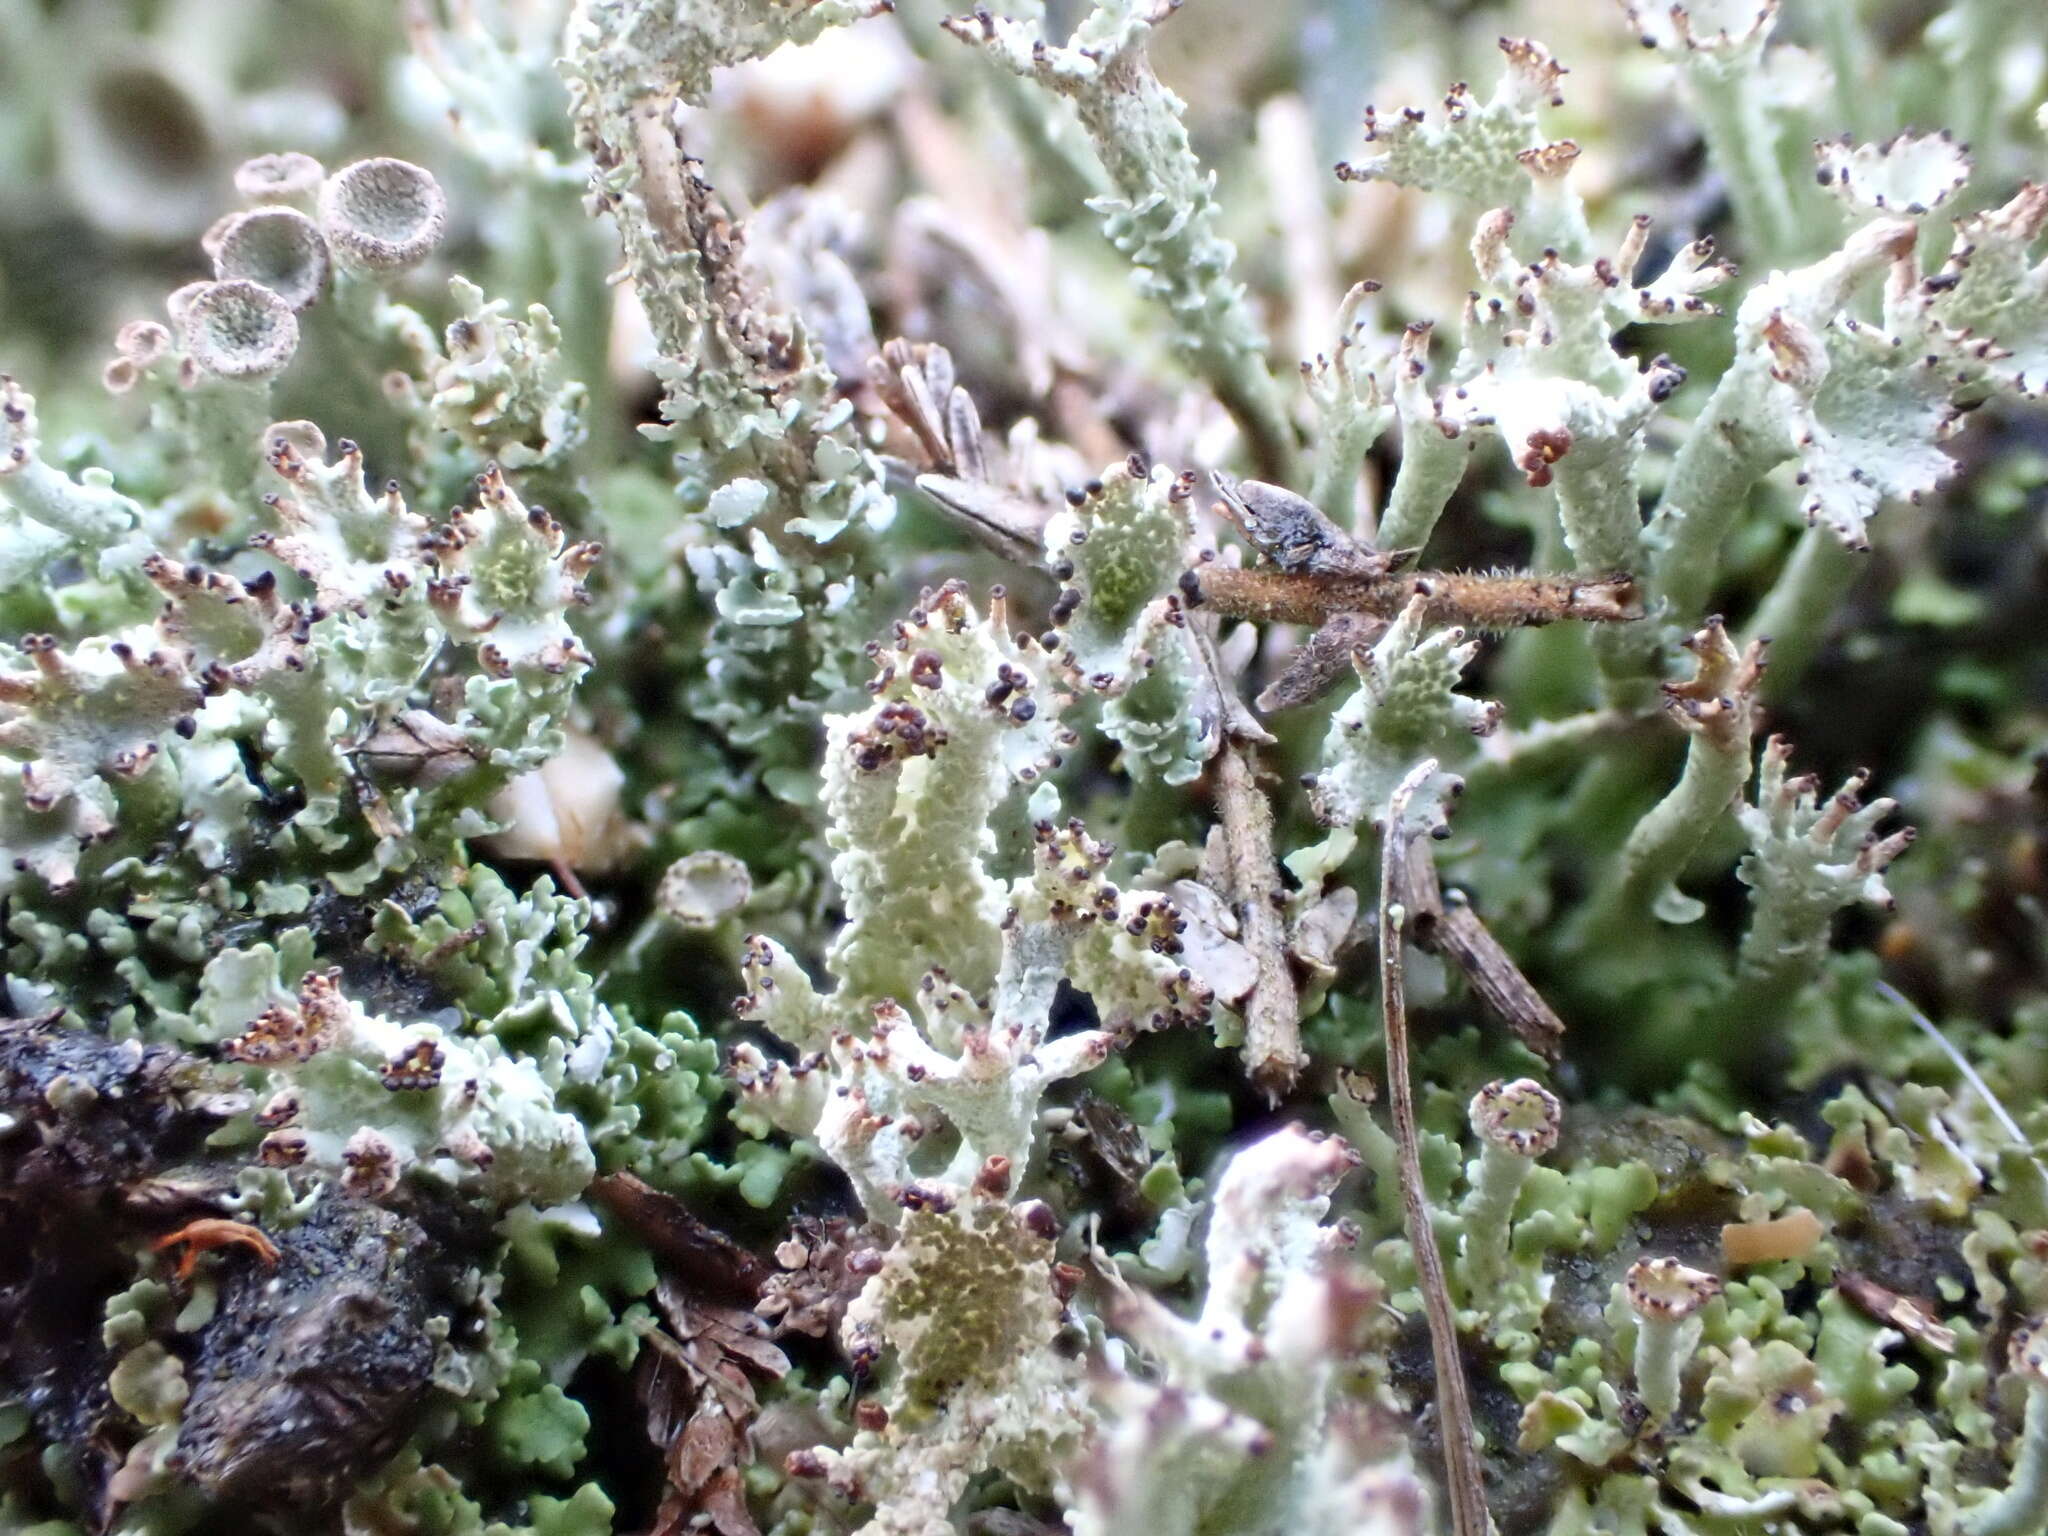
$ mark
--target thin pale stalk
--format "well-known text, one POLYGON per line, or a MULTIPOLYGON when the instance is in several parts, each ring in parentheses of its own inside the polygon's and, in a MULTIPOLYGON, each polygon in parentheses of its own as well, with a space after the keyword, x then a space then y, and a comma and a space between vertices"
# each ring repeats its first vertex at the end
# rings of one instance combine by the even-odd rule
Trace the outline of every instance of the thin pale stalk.
POLYGON ((1926 31, 1950 73, 1947 125, 1960 141, 1976 147, 1981 155, 1993 150, 1999 96, 1998 67, 2012 38, 2012 29, 2018 15, 2006 0, 1956 0, 1926 31))
POLYGON ((1857 0, 1822 0, 1817 9, 1821 44, 1834 80, 1834 97, 1840 128, 1859 140, 1874 138, 1883 129, 1873 119, 1875 74, 1867 27, 1859 15, 1857 0))
POLYGON ((1956 1527, 1962 1536, 2025 1536, 2040 1531, 2048 1517, 2048 1384, 2032 1383, 2029 1387, 2020 1444, 2008 1487, 1994 1498, 1970 1509, 1956 1527))
POLYGON ((1686 761, 1678 782, 1637 824, 1623 847, 1616 872, 1589 919, 1595 933, 1638 919, 1647 908, 1669 921, 1684 922, 1699 914, 1699 905, 1677 891, 1677 881, 1706 838, 1731 808, 1750 778, 1756 698, 1764 666, 1764 646, 1758 642, 1738 649, 1716 617, 1687 643, 1697 660, 1692 679, 1664 685, 1666 712, 1689 736, 1686 761))
POLYGON ((1469 789, 1522 774, 1555 771, 1629 741, 1649 726, 1648 718, 1617 710, 1598 709, 1558 719, 1536 721, 1526 727, 1498 732, 1481 743, 1481 755, 1461 770, 1469 789))
POLYGON ((1691 628, 1703 616, 1714 587, 1723 546, 1754 485, 1782 457, 1782 450, 1758 440, 1742 422, 1749 396, 1759 385, 1751 370, 1738 367, 1726 374, 1694 423, 1671 468, 1668 484, 1649 531, 1653 607, 1661 601, 1663 621, 1691 628))
POLYGON ((1713 742, 1705 734, 1692 738, 1678 783, 1637 823, 1620 855, 1619 873, 1589 917, 1589 930, 1597 934, 1650 913, 1661 893, 1671 887, 1707 836, 1721 820, 1748 780, 1750 761, 1746 732, 1738 743, 1713 742))
POLYGON ((1837 611, 1866 565, 1824 526, 1808 527, 1751 621, 1749 635, 1771 641, 1772 667, 1766 678, 1765 697, 1780 698, 1796 687, 1823 642, 1837 611))
POLYGON ((1402 456, 1381 521, 1378 539, 1381 548, 1392 550, 1424 548, 1446 505, 1460 482, 1472 446, 1463 438, 1447 438, 1432 421, 1411 422, 1405 414, 1402 425, 1402 456))
POLYGON ((1766 85, 1758 67, 1695 73, 1691 99, 1700 121, 1712 163, 1724 174, 1740 225, 1747 239, 1750 260, 1761 268, 1786 264, 1804 249, 1791 189, 1780 160, 1776 132, 1762 95, 1766 85))
POLYGON ((1379 433, 1380 425, 1361 413, 1346 419, 1320 434, 1314 449, 1308 498, 1342 529, 1370 533, 1360 529, 1358 486, 1365 457, 1379 433))

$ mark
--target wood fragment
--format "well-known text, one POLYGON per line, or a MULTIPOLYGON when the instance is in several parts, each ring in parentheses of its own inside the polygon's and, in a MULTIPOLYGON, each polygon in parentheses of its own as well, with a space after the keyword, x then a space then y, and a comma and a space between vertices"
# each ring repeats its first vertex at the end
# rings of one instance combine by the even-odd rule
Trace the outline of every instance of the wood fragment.
POLYGON ((869 358, 869 380, 879 398, 916 441, 917 462, 888 459, 893 481, 911 483, 963 530, 1008 560, 1028 566, 1039 566, 1044 556, 1043 533, 1052 509, 992 478, 978 410, 965 389, 958 385, 950 353, 937 343, 913 343, 901 337, 884 342, 880 356, 869 358))
POLYGON ((1956 1331, 1939 1322, 1926 1304, 1914 1298, 1906 1297, 1854 1271, 1841 1271, 1835 1278, 1836 1289, 1873 1320, 1888 1324, 1941 1355, 1953 1355, 1957 1341, 1956 1331))
POLYGON ((1462 892, 1454 891, 1446 896, 1443 915, 1436 930, 1436 951, 1457 965, 1482 1001, 1525 1045, 1549 1062, 1557 1061, 1566 1027, 1479 918, 1462 892))
POLYGON ((1341 678, 1351 675, 1355 656, 1370 650, 1388 628, 1388 621, 1363 614, 1344 613, 1333 616, 1296 649, 1280 676, 1257 696, 1255 703, 1260 710, 1270 713, 1307 704, 1329 692, 1341 678))
POLYGON ((1282 909, 1284 898, 1273 847, 1273 819, 1270 803, 1258 787, 1253 747, 1234 738, 1225 741, 1218 768, 1218 796, 1228 862, 1229 889, 1240 927, 1241 941, 1254 958, 1258 978, 1244 1006, 1246 1026, 1241 1054, 1248 1072, 1273 1104, 1293 1086, 1306 1060, 1300 1040, 1300 996, 1288 956, 1282 909))
POLYGON ((599 1203, 657 1255, 689 1277, 695 1292, 750 1306, 774 1270, 763 1260, 693 1215, 681 1201, 652 1187, 630 1173, 620 1172, 595 1179, 589 1189, 599 1203))
POLYGON ((1489 1536, 1493 1528, 1485 1497, 1475 1429, 1454 1314, 1427 1201, 1420 1160, 1407 1027, 1403 953, 1407 930, 1407 913, 1399 898, 1409 860, 1409 843, 1422 834, 1407 824, 1409 805, 1416 791, 1439 770, 1436 759, 1427 759, 1406 776, 1390 798, 1382 850, 1379 914, 1379 961, 1388 1080, 1404 1215, 1429 1328, 1453 1536, 1489 1536))
POLYGON ((1431 839, 1420 835, 1401 838, 1398 848, 1390 844, 1383 849, 1383 859, 1394 859, 1392 897, 1406 912, 1408 942, 1430 951, 1436 940, 1438 928, 1444 916, 1444 899, 1435 865, 1431 839))
POLYGON ((969 479, 936 473, 917 474, 914 483, 942 513, 991 550, 1016 564, 1036 566, 1044 559, 1043 529, 1051 514, 1045 506, 984 479, 969 479))
POLYGON ((1462 891, 1441 892, 1429 838, 1414 837, 1402 853, 1397 876, 1397 897, 1408 911, 1410 938, 1418 947, 1454 963, 1485 1006, 1531 1050, 1553 1064, 1559 1059, 1566 1027, 1479 918, 1462 891))

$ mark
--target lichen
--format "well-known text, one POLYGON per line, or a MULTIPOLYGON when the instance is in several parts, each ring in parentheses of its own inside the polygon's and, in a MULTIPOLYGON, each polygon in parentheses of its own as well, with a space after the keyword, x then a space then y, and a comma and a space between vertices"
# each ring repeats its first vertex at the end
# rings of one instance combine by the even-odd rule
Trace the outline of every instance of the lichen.
POLYGON ((0 1479, 0 1527, 51 1536, 255 1529, 501 1536, 1202 1532, 1202 1536, 2019 1536, 2048 1522, 2048 975, 2043 975, 2042 402, 2048 394, 2044 67, 2036 38, 1992 0, 1689 0, 1535 23, 1509 6, 1003 6, 956 16, 859 0, 455 0, 399 6, 0 5, 0 1479))

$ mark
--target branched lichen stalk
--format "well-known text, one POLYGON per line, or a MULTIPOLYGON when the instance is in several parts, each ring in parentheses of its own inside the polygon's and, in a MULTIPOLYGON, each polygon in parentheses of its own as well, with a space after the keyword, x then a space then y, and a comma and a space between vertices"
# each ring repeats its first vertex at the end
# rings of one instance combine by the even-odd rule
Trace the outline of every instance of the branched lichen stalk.
POLYGON ((1365 303, 1380 285, 1363 281, 1348 290, 1336 314, 1336 340, 1330 351, 1301 364, 1303 383, 1319 417, 1314 439, 1308 498, 1341 528, 1355 529, 1360 470, 1367 453, 1394 415, 1377 376, 1361 367, 1359 355, 1365 303))
POLYGON ((1645 537, 1652 551, 1652 594, 1672 622, 1695 624, 1711 594, 1723 547, 1756 482, 1786 458, 1800 459, 1801 511, 1852 550, 1868 547, 1867 520, 1886 497, 1917 499, 1940 482, 1948 463, 1935 445, 1951 428, 1945 388, 1902 336, 1888 337, 1857 320, 1849 307, 1856 289, 1886 271, 1895 290, 1909 280, 1917 231, 1909 221, 1880 218, 1855 231, 1841 250, 1797 271, 1775 272, 1749 292, 1736 317, 1736 354, 1676 456, 1662 500, 1645 537))
POLYGON ((792 320, 755 314, 738 261, 741 237, 727 221, 680 145, 673 116, 678 103, 701 104, 715 68, 762 56, 787 41, 810 41, 826 29, 873 13, 857 0, 832 0, 799 9, 747 2, 682 8, 646 0, 583 0, 568 25, 563 64, 579 141, 594 157, 599 201, 618 223, 626 264, 654 332, 675 440, 719 460, 707 478, 719 489, 752 477, 774 488, 787 515, 834 510, 843 494, 861 511, 879 494, 863 484, 862 462, 843 427, 824 418, 830 387, 792 320))
POLYGON ((1698 117, 1712 160, 1725 178, 1750 255, 1763 262, 1783 262, 1798 254, 1805 242, 1792 188, 1778 153, 1780 123, 1773 120, 1772 83, 1762 63, 1778 10, 1778 0, 1761 0, 1721 8, 1651 5, 1628 0, 1629 18, 1645 45, 1670 54, 1688 84, 1687 97, 1698 117))
POLYGON ((1433 325, 1419 321, 1406 328, 1393 367, 1392 397, 1400 414, 1402 455, 1380 524, 1379 542, 1387 550, 1422 549, 1460 482, 1474 446, 1474 437, 1445 427, 1437 415, 1424 381, 1433 325))
POLYGON ((1666 713, 1689 734, 1687 757, 1678 782, 1635 826, 1622 850, 1618 870, 1593 919, 1595 926, 1634 919, 1651 907, 1668 920, 1685 920, 1698 915, 1698 906, 1676 890, 1675 882, 1691 858, 1738 797, 1750 777, 1755 695, 1763 672, 1763 648, 1757 641, 1739 652, 1717 616, 1686 643, 1698 660, 1693 679, 1663 686, 1666 713))
POLYGON ((1230 275, 1235 250, 1219 233, 1212 175, 1201 169, 1183 124, 1184 103, 1156 77, 1145 49, 1146 38, 1176 4, 1141 10, 1129 0, 1108 0, 1085 19, 1065 46, 1049 46, 1035 25, 985 12, 946 22, 955 35, 983 45, 1000 62, 1071 99, 1119 196, 1092 200, 1112 243, 1133 261, 1141 287, 1171 312, 1173 346, 1212 387, 1246 434, 1251 457, 1265 477, 1285 483, 1292 478, 1297 444, 1281 393, 1265 361, 1266 339, 1243 288, 1230 275))
POLYGON ((1752 848, 1737 873, 1752 890, 1752 917, 1738 954, 1737 983, 1728 1007, 1726 1033, 1732 1046, 1757 1030, 1758 1022, 1812 981, 1825 959, 1834 914, 1859 901, 1886 908, 1892 903, 1883 872, 1914 841, 1911 827, 1880 836, 1878 827, 1896 807, 1888 797, 1862 803, 1867 774, 1853 774, 1834 794, 1823 797, 1813 777, 1787 778, 1790 747, 1782 737, 1772 737, 1762 754, 1754 805, 1739 806, 1737 815, 1752 848))

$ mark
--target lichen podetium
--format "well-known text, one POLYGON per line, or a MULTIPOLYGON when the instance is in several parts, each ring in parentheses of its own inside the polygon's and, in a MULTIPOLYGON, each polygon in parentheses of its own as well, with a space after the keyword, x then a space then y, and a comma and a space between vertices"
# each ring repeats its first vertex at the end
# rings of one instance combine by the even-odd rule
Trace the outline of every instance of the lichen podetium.
POLYGON ((941 6, 872 0, 448 0, 0 5, 0 1532, 45 1536, 683 1536, 2030 1536, 2048 1523, 2048 206, 2048 28, 2000 0, 1647 0, 1580 15, 1501 0, 941 6))

